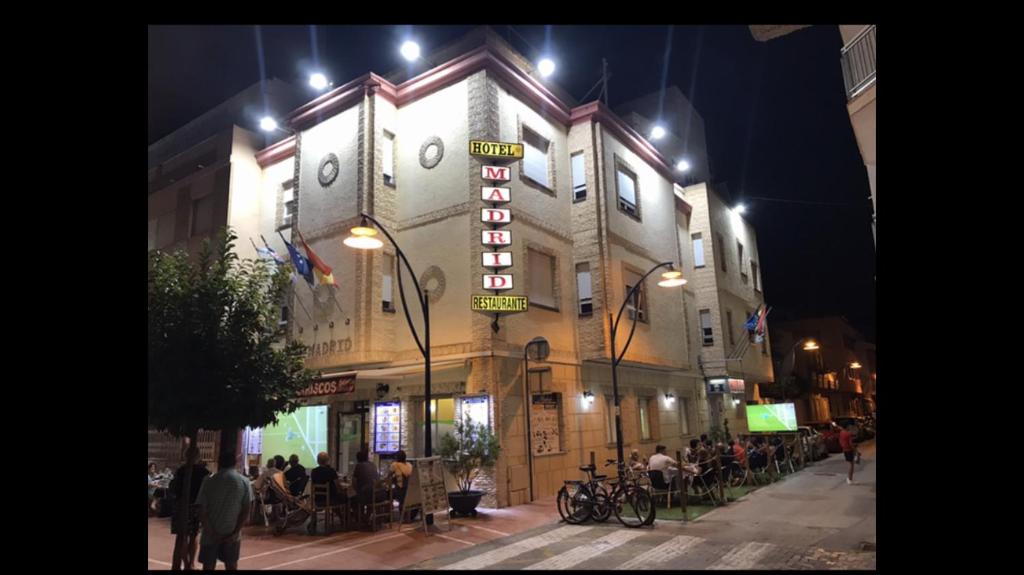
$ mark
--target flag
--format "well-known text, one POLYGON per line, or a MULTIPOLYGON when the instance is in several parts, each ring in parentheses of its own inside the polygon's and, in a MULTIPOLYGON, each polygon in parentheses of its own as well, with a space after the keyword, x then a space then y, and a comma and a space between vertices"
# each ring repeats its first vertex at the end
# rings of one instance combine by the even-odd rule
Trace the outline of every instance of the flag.
POLYGON ((767 315, 770 311, 770 308, 766 307, 762 311, 759 318, 755 328, 755 343, 759 343, 763 342, 765 333, 765 329, 766 325, 765 320, 767 315))
POLYGON ((310 286, 314 284, 313 272, 309 260, 304 256, 291 244, 285 240, 282 234, 282 239, 285 244, 297 273, 303 277, 310 286))
POLYGON ((748 320, 746 321, 745 326, 748 332, 754 332, 756 329, 759 317, 760 307, 754 311, 748 320))
POLYGON ((335 286, 337 286, 332 273, 332 268, 328 266, 318 257, 305 240, 301 233, 296 230, 306 252, 309 261, 312 265, 321 284, 335 286))

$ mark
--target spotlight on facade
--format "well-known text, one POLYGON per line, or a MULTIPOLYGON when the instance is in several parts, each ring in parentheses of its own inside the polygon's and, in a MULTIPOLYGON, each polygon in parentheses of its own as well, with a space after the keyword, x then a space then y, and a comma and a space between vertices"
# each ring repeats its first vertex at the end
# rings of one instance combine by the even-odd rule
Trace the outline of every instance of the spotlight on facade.
POLYGON ((806 351, 810 351, 817 350, 819 349, 819 345, 814 341, 812 340, 808 340, 805 344, 802 349, 806 351))
POLYGON ((266 116, 261 119, 260 124, 260 128, 265 131, 270 132, 274 131, 278 128, 278 124, 271 116, 266 116))
POLYGON ((318 90, 322 90, 328 86, 328 81, 325 75, 321 73, 315 73, 310 76, 309 84, 315 89, 318 90))
POLYGON ((542 58, 538 64, 538 69, 543 77, 548 77, 554 72, 556 67, 554 61, 549 58, 542 58))
POLYGON ((409 61, 413 61, 419 58, 420 54, 420 46, 415 42, 411 41, 407 41, 402 44, 400 51, 404 58, 409 61))
POLYGON ((583 400, 589 404, 593 404, 594 400, 594 395, 591 391, 587 390, 583 392, 583 400))
POLYGON ((674 402, 675 398, 674 394, 670 393, 665 393, 665 398, 667 403, 671 403, 674 402))
POLYGON ((860 369, 862 366, 859 362, 855 361, 850 364, 850 368, 855 369, 860 369))
POLYGON ((746 210, 745 205, 741 203, 734 208, 734 211, 738 214, 744 214, 746 210))
POLYGON ((351 235, 342 242, 352 248, 368 250, 369 249, 378 249, 383 247, 383 243, 380 239, 376 238, 377 230, 369 226, 367 221, 364 217, 360 225, 351 229, 351 235))
POLYGON ((687 160, 679 160, 676 165, 676 169, 681 172, 685 173, 689 171, 691 166, 687 160))
POLYGON ((663 287, 676 287, 684 285, 689 281, 682 277, 682 271, 670 270, 661 274, 662 280, 658 282, 658 286, 663 287))
POLYGON ((666 132, 664 128, 660 125, 655 125, 651 132, 651 137, 656 140, 664 137, 666 132))

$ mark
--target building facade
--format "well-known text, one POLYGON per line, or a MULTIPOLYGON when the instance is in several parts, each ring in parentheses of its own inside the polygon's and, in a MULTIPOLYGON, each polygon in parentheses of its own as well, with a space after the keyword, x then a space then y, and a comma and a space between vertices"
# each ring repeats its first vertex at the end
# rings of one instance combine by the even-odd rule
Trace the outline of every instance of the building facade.
POLYGON ((802 423, 827 421, 836 417, 851 415, 866 415, 873 412, 876 406, 875 391, 877 370, 874 344, 869 342, 841 316, 793 320, 772 323, 771 332, 775 344, 778 381, 791 377, 795 383, 783 390, 781 386, 768 390, 766 394, 774 401, 793 401, 796 405, 798 421, 802 423), (810 338, 817 343, 818 350, 803 350, 802 343, 810 338))
MULTIPOLYGON (((455 420, 467 416, 491 426, 502 443, 498 464, 477 481, 488 506, 509 506, 556 493, 565 479, 579 477, 578 465, 616 457, 609 329, 629 290, 656 264, 673 261, 691 283, 677 288, 659 288, 656 273, 643 282, 637 305, 627 306, 615 345, 621 350, 634 317, 636 330, 618 373, 625 449, 651 454, 658 443, 673 452, 710 428, 699 326, 695 260, 691 245, 692 221, 706 195, 688 201, 670 162, 640 134, 601 103, 570 106, 533 74, 533 65, 486 28, 469 35, 444 63, 397 84, 370 72, 296 109, 285 121, 296 134, 253 154, 259 175, 229 196, 226 221, 238 231, 240 255, 253 259, 262 235, 277 252, 287 254, 282 238, 298 244, 299 234, 333 271, 338 287, 297 282, 289 304, 288 336, 309 346, 306 366, 318 372, 319 381, 302 400, 306 405, 327 407, 327 450, 341 474, 353 467, 356 451, 365 444, 382 466, 401 448, 411 457, 424 456, 425 434, 431 434, 434 453, 455 420), (422 356, 407 324, 400 288, 415 289, 391 242, 379 250, 355 250, 342 243, 365 212, 380 221, 401 248, 429 299, 431 360, 431 403, 426 403, 422 356), (509 209, 512 221, 501 227, 512 264, 495 273, 511 277, 501 294, 528 298, 528 311, 498 314, 473 310, 473 296, 494 294, 484 282, 495 270, 485 266, 493 224, 485 223, 486 209, 509 209), (471 140, 522 144, 522 160, 490 158, 471 153, 471 140), (550 356, 524 364, 524 345, 539 335, 549 341, 550 356), (511 200, 499 205, 481 200, 498 186, 511 200), (495 181, 484 166, 508 167, 508 181, 495 181)), ((408 314, 423 335, 421 311, 411 304, 408 314)))
POLYGON ((875 25, 839 25, 844 44, 841 54, 844 82, 848 101, 847 108, 861 155, 867 172, 871 194, 872 206, 872 231, 875 236, 876 160, 876 108, 875 25))

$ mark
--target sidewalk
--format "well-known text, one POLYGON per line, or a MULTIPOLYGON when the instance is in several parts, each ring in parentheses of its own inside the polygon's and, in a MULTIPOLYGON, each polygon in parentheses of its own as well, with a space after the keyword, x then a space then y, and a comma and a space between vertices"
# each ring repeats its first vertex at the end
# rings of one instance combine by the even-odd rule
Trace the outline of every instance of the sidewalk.
MULTIPOLYGON (((438 514, 432 536, 424 535, 422 523, 402 524, 400 533, 396 523, 375 533, 365 531, 341 532, 329 536, 305 534, 304 528, 291 529, 280 537, 274 537, 262 525, 243 528, 242 550, 239 569, 335 569, 354 570, 395 569, 542 526, 555 524, 559 520, 553 496, 528 504, 500 509, 478 508, 477 518, 454 518, 450 532, 445 514, 438 514)), ((169 570, 175 537, 170 534, 170 518, 149 518, 149 570, 169 570)), ((223 563, 218 563, 218 569, 223 569, 223 563)))

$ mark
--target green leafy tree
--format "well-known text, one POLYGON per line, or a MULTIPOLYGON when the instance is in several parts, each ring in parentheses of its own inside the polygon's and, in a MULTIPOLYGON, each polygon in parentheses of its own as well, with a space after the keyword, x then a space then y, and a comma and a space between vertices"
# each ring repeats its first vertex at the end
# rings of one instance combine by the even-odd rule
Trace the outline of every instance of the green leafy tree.
MULTIPOLYGON (((238 430, 247 426, 260 427, 276 422, 276 413, 291 413, 299 406, 294 399, 297 393, 311 382, 312 374, 304 368, 305 346, 297 342, 282 342, 284 334, 278 327, 280 304, 289 285, 289 271, 265 260, 241 260, 233 250, 236 234, 226 227, 213 240, 205 239, 197 257, 192 258, 185 252, 150 252, 148 294, 148 425, 179 438, 189 438, 191 446, 195 446, 199 429, 221 430, 221 450, 236 450, 238 430)), ((186 514, 179 512, 174 521, 181 521, 178 533, 185 533, 186 514)), ((190 493, 191 472, 183 478, 184 493, 190 493)), ((193 465, 198 454, 190 448, 186 465, 193 465)))
POLYGON ((500 449, 499 441, 487 425, 472 422, 467 415, 463 421, 455 421, 454 426, 454 434, 445 434, 441 439, 441 444, 438 453, 448 464, 449 469, 456 478, 459 490, 464 493, 470 491, 474 480, 482 469, 494 466, 497 460, 500 449))

